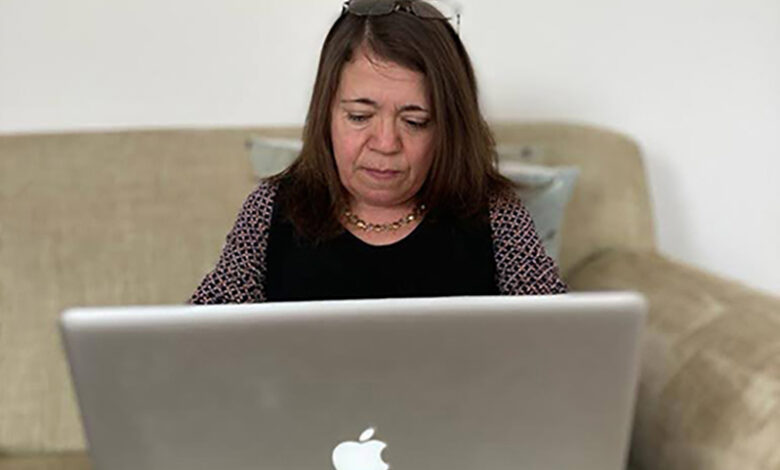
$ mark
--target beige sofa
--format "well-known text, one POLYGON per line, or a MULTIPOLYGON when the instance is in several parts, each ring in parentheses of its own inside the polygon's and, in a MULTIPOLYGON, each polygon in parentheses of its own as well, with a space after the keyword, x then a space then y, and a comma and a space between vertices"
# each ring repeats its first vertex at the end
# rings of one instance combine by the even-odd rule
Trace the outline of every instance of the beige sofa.
MULTIPOLYGON (((244 144, 251 134, 296 136, 296 129, 222 129, 0 136, 0 469, 88 469, 83 449, 85 445, 56 327, 57 314, 69 305, 178 303, 184 301, 214 262, 240 204, 255 184, 244 144)), ((780 469, 780 300, 671 261, 656 251, 646 179, 638 147, 625 136, 585 126, 548 123, 494 125, 498 141, 528 145, 527 160, 552 164, 576 164, 582 172, 565 220, 561 258, 562 271, 573 290, 638 289, 649 298, 651 309, 643 341, 642 368, 630 459, 632 468, 673 470, 780 469)))

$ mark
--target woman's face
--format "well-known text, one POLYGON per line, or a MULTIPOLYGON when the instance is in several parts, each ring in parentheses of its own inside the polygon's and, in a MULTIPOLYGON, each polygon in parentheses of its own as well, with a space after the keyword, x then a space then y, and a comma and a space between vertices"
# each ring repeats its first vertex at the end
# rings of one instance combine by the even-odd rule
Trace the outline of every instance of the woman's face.
POLYGON ((345 64, 340 77, 340 84, 331 111, 331 134, 335 160, 341 182, 353 198, 353 204, 390 208, 410 205, 425 181, 432 161, 433 151, 434 125, 422 74, 392 63, 366 57, 366 53, 359 52, 354 60, 345 64))

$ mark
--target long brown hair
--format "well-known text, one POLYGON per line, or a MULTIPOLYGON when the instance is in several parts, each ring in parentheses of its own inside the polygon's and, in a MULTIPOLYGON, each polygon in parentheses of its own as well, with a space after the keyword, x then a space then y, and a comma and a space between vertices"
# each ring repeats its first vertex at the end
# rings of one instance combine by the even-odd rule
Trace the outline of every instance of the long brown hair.
POLYGON ((456 32, 446 20, 424 19, 403 10, 380 16, 359 16, 344 12, 333 25, 325 39, 303 134, 303 146, 299 157, 275 179, 286 184, 280 198, 284 215, 292 222, 299 234, 313 240, 323 240, 336 235, 344 229, 338 221, 348 203, 348 194, 340 182, 333 154, 331 135, 331 109, 338 90, 343 67, 363 46, 377 59, 389 61, 423 74, 435 125, 434 155, 430 171, 417 197, 430 208, 465 220, 484 213, 491 195, 512 191, 512 183, 497 172, 495 143, 491 132, 480 112, 476 80, 470 59, 456 32))

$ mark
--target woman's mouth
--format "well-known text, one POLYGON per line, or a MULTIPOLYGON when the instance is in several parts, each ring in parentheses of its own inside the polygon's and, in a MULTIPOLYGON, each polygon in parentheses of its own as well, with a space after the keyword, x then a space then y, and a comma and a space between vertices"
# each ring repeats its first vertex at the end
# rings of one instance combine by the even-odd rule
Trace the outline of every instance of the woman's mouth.
POLYGON ((363 169, 372 177, 376 179, 384 180, 391 179, 395 177, 402 172, 395 170, 374 169, 368 168, 363 169))

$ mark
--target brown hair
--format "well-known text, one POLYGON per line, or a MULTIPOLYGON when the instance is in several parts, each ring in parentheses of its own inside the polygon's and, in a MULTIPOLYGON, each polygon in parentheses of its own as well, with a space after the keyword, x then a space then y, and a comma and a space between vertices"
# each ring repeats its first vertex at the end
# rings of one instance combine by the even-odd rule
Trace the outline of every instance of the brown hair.
POLYGON ((495 166, 496 158, 494 138, 479 110, 476 80, 468 54, 454 29, 446 20, 424 19, 403 10, 380 16, 359 16, 344 12, 332 26, 322 48, 318 70, 304 129, 302 150, 298 158, 275 179, 285 182, 286 186, 280 197, 285 216, 292 222, 299 234, 313 240, 323 240, 341 233, 340 216, 347 207, 348 196, 339 179, 333 155, 330 126, 332 103, 336 96, 343 67, 363 45, 374 57, 394 63, 423 74, 432 109, 432 119, 435 127, 434 154, 430 171, 419 193, 419 199, 431 209, 466 219, 484 214, 491 195, 512 191, 512 183, 499 174, 495 166))

